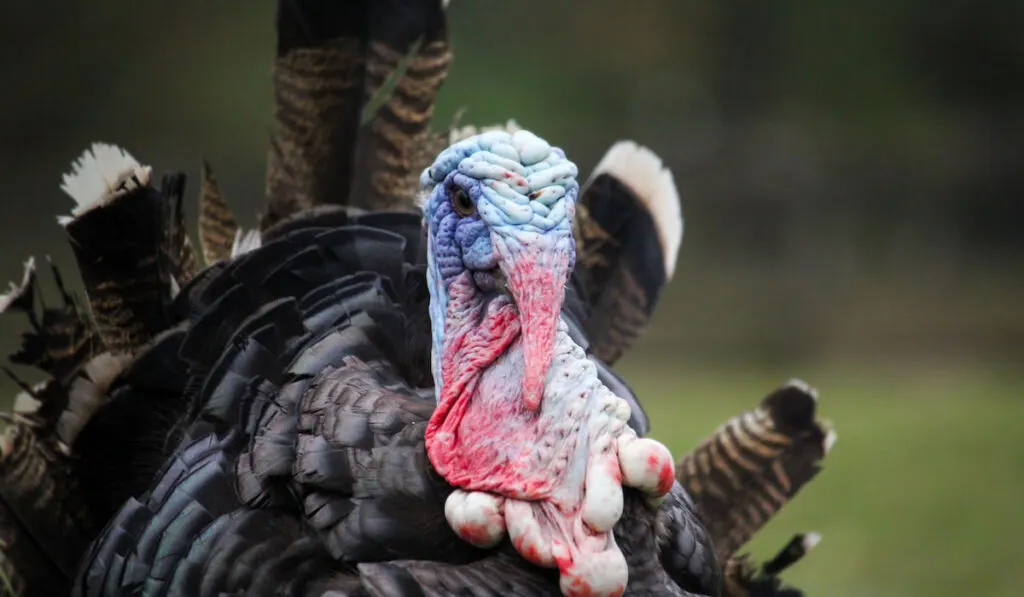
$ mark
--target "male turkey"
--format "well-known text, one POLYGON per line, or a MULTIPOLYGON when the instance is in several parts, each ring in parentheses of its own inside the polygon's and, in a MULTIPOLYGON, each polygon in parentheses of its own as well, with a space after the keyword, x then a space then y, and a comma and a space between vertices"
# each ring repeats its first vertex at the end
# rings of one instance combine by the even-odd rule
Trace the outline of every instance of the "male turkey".
MULTIPOLYGON (((630 594, 716 594, 722 570, 681 486, 667 487, 661 447, 640 438, 648 426, 631 392, 596 355, 613 361, 642 329, 673 266, 682 226, 671 176, 650 152, 630 144, 615 145, 581 194, 575 233, 579 257, 560 310, 557 279, 570 271, 575 168, 559 152, 528 133, 490 133, 452 146, 427 171, 427 243, 407 185, 425 148, 438 144, 426 131, 433 98, 449 63, 443 13, 434 2, 392 3, 393 20, 377 8, 308 2, 281 4, 276 83, 281 130, 268 174, 269 203, 261 235, 240 235, 211 178, 204 179, 200 234, 205 255, 219 260, 198 274, 180 213, 184 176, 172 173, 155 189, 148 170, 114 147, 96 146, 64 186, 81 204, 65 223, 90 298, 91 322, 62 287, 63 307, 44 310, 14 361, 35 365, 53 377, 20 400, 0 459, 0 528, 17 595, 65 594, 81 558, 75 594, 263 594, 340 595, 559 594, 559 575, 523 561, 560 568, 565 593, 580 594, 585 580, 615 594, 626 558, 630 594), (360 128, 358 110, 410 48, 418 52, 382 111, 360 128), (612 464, 621 445, 623 481, 666 499, 658 511, 630 488, 620 493, 612 464), (564 370, 595 399, 573 405, 558 374, 564 370), (450 388, 474 384, 500 399, 470 401, 450 388), (496 426, 496 414, 519 398, 530 406, 507 413, 517 425, 496 426), (521 466, 507 452, 518 445, 542 459, 521 466), (651 447, 655 475, 628 456, 651 447), (585 419, 591 443, 585 446, 569 423, 585 419), (554 373, 525 375, 524 361, 554 373), (512 346, 497 357, 496 338, 512 346), (352 204, 397 213, 366 213, 352 204), (536 230, 521 233, 525 217, 536 230)), ((814 419, 810 413, 792 426, 769 405, 758 426, 741 427, 750 441, 681 480, 709 479, 748 464, 741 450, 754 449, 767 476, 750 471, 728 491, 762 506, 763 519, 741 522, 749 533, 813 474, 826 442, 814 419), (782 500, 764 503, 762 494, 786 479, 782 500), (806 460, 809 464, 778 477, 779 467, 806 460)), ((730 562, 725 568, 725 591, 775 591, 775 585, 730 562)), ((33 264, 2 306, 35 315, 36 270, 33 264)), ((706 511, 711 529, 736 526, 711 507, 706 511)), ((699 505, 715 504, 690 485, 699 505)))

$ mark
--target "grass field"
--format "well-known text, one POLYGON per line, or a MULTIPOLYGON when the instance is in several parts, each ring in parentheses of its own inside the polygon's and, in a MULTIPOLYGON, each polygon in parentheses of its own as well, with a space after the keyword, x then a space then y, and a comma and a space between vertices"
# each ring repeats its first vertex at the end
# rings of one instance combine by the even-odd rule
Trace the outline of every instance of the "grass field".
MULTIPOLYGON (((797 372, 820 391, 820 416, 833 421, 839 440, 827 459, 824 471, 748 546, 759 558, 768 557, 796 531, 813 530, 823 533, 823 542, 785 577, 814 597, 939 597, 952 596, 1019 597, 1024 594, 1024 517, 1020 510, 1024 495, 1024 396, 1024 373, 936 368, 900 374, 848 369, 797 372)), ((789 376, 729 370, 707 371, 648 369, 632 362, 621 367, 650 414, 654 435, 678 454, 685 452, 726 419, 745 410, 789 376)))

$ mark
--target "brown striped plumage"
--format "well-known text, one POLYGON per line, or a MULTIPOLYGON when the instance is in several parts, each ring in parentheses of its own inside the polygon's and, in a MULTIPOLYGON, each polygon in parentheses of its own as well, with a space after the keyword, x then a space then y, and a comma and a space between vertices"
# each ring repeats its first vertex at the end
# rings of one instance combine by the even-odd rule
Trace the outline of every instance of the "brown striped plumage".
POLYGON ((146 184, 102 200, 103 209, 90 209, 68 221, 65 226, 85 287, 95 322, 104 346, 110 351, 130 353, 168 326, 167 309, 176 289, 191 280, 197 269, 195 255, 187 235, 182 207, 185 178, 180 172, 164 176, 159 190, 146 184))
POLYGON ((164 228, 160 249, 160 256, 166 263, 160 268, 166 284, 183 286, 190 282, 199 270, 198 259, 188 233, 183 205, 185 188, 185 177, 181 172, 163 177, 161 184, 161 192, 163 213, 161 217, 164 228), (174 278, 173 284, 169 281, 170 276, 174 278))
POLYGON ((798 589, 784 585, 779 575, 783 571, 798 561, 811 550, 820 538, 814 534, 797 534, 772 558, 760 566, 756 565, 748 554, 733 556, 723 564, 723 585, 720 597, 803 597, 803 592, 798 589))
POLYGON ((371 43, 367 65, 366 102, 382 91, 387 97, 377 109, 373 119, 364 128, 356 156, 356 172, 351 193, 351 204, 358 207, 388 210, 411 208, 419 186, 419 175, 429 162, 420 150, 428 141, 430 123, 438 91, 446 78, 452 57, 451 47, 443 37, 418 44, 404 71, 397 79, 389 96, 384 87, 387 79, 400 70, 405 54, 379 42, 371 43))
POLYGON ((205 263, 209 265, 230 257, 238 226, 232 212, 223 197, 217 180, 209 163, 204 160, 202 166, 202 178, 199 197, 199 211, 198 226, 200 243, 205 263))
POLYGON ((574 226, 577 249, 576 271, 589 307, 589 314, 584 326, 591 343, 589 351, 611 366, 633 345, 647 327, 664 286, 668 281, 658 240, 659 214, 651 213, 646 205, 627 182, 610 173, 600 173, 581 189, 574 226))
POLYGON ((6 371, 24 390, 16 401, 14 413, 4 417, 10 424, 0 438, 0 540, 4 544, 0 568, 15 567, 18 573, 7 576, 16 597, 34 597, 66 594, 68 577, 73 574, 77 559, 97 525, 86 504, 77 496, 78 478, 73 472, 76 463, 75 442, 94 412, 106 402, 109 385, 129 359, 126 355, 116 356, 104 351, 99 332, 66 288, 56 267, 51 268, 61 299, 60 305, 48 306, 42 302, 34 260, 28 261, 22 282, 5 294, 0 313, 20 313, 26 315, 31 328, 23 334, 21 349, 9 358, 12 363, 30 366, 48 375, 49 379, 32 387, 6 371))
POLYGON ((820 471, 820 463, 830 446, 830 434, 815 418, 816 396, 798 382, 780 388, 765 398, 757 408, 728 421, 714 434, 681 460, 677 470, 677 477, 689 491, 706 520, 720 558, 725 559, 741 547, 808 482, 820 471))
POLYGON ((437 94, 447 75, 452 56, 441 3, 392 1, 329 7, 301 0, 282 1, 278 14, 278 56, 274 69, 275 117, 279 128, 271 143, 267 175, 268 208, 261 225, 263 231, 289 215, 322 204, 336 204, 383 210, 413 208, 421 172, 433 157, 437 139, 428 131, 437 94))
POLYGON ((834 433, 815 418, 817 398, 815 391, 801 382, 793 381, 768 395, 758 407, 729 420, 710 437, 681 459, 677 469, 677 479, 689 491, 712 536, 719 559, 726 563, 724 595, 739 597, 752 594, 750 588, 755 570, 744 557, 737 557, 737 551, 821 471, 821 463, 834 441, 834 433))
POLYGON ((362 40, 355 38, 341 38, 328 41, 314 47, 295 48, 278 57, 273 70, 275 117, 278 127, 270 148, 266 181, 268 202, 262 225, 266 229, 286 216, 315 205, 331 203, 344 203, 348 196, 351 179, 352 141, 355 137, 362 103, 361 94, 365 62, 362 40))
POLYGON ((41 312, 37 312, 35 303, 38 296, 38 275, 33 258, 26 263, 22 282, 7 293, 0 313, 24 313, 32 328, 23 334, 21 348, 9 358, 12 363, 34 367, 49 373, 61 383, 69 381, 80 365, 99 352, 101 344, 98 333, 78 304, 76 298, 69 293, 57 268, 50 263, 51 272, 62 302, 58 307, 48 307, 43 303, 41 312))
POLYGON ((606 281, 614 291, 603 293, 599 302, 594 305, 595 317, 590 320, 589 328, 593 334, 592 353, 606 363, 615 363, 635 343, 647 326, 652 310, 649 303, 650 299, 638 283, 633 273, 629 269, 621 268, 614 271, 606 281))
POLYGON ((33 527, 29 528, 11 523, 0 530, 0 535, 9 546, 4 552, 14 554, 14 545, 22 545, 29 549, 15 556, 23 561, 19 567, 27 575, 42 571, 55 563, 65 575, 73 573, 77 557, 89 539, 81 534, 82 529, 91 525, 81 502, 64 498, 75 493, 75 484, 67 458, 52 436, 47 436, 44 431, 24 425, 11 425, 0 440, 0 495, 11 513, 20 521, 33 521, 33 527), (34 551, 49 554, 49 559, 31 559, 34 551))

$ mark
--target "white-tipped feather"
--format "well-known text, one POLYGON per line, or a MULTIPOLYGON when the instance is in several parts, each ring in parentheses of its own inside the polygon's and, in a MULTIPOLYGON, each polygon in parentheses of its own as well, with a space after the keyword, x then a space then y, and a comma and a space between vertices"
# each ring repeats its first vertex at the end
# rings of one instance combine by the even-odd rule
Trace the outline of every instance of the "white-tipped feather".
POLYGON ((28 284, 30 278, 35 268, 35 264, 34 257, 30 257, 25 263, 22 281, 20 285, 16 285, 14 282, 10 282, 7 291, 0 295, 0 313, 5 312, 28 284))
POLYGON ((790 387, 794 387, 801 391, 810 395, 816 403, 818 400, 818 395, 817 390, 804 381, 798 378, 792 378, 785 385, 790 387))
POLYGON ((37 412, 42 403, 27 392, 20 392, 15 399, 12 411, 17 414, 29 414, 37 412))
POLYGON ((260 247, 262 243, 260 232, 254 229, 247 232, 240 228, 237 229, 231 252, 232 259, 260 247))
POLYGON ((653 151, 632 141, 624 140, 615 143, 605 154, 591 175, 590 180, 601 174, 609 174, 630 188, 644 205, 654 220, 664 257, 664 265, 667 278, 672 279, 683 234, 683 220, 678 192, 671 172, 653 151))
POLYGON ((61 415, 57 423, 57 431, 62 440, 59 446, 65 453, 70 453, 70 447, 96 410, 109 401, 108 393, 112 383, 132 361, 133 355, 129 353, 114 353, 106 352, 98 355, 85 364, 82 373, 72 380, 68 389, 69 398, 76 406, 73 411, 67 411, 61 415))
POLYGON ((807 552, 814 548, 817 544, 821 541, 822 537, 819 533, 813 532, 807 532, 804 536, 801 542, 805 552, 807 552))
POLYGON ((837 434, 834 429, 830 428, 827 433, 823 443, 823 448, 824 454, 828 454, 835 444, 838 438, 837 434))
POLYGON ((124 149, 114 145, 102 143, 94 143, 73 163, 71 172, 64 174, 61 189, 75 201, 76 205, 71 212, 71 216, 58 216, 58 222, 62 225, 66 225, 76 217, 134 189, 149 184, 151 167, 142 165, 124 149))

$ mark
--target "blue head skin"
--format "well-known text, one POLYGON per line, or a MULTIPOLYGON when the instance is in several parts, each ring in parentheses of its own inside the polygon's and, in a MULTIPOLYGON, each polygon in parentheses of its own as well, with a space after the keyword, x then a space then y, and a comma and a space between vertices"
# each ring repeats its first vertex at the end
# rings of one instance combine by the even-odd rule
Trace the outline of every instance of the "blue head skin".
POLYGON ((445 336, 449 297, 455 283, 463 293, 467 288, 482 300, 497 297, 514 301, 522 329, 525 365, 524 398, 532 409, 537 407, 551 359, 552 345, 566 283, 576 259, 572 225, 579 186, 576 167, 563 152, 527 131, 491 131, 460 141, 443 151, 420 178, 424 194, 424 218, 428 239, 428 277, 430 284, 435 379, 440 393, 442 347, 445 336))

